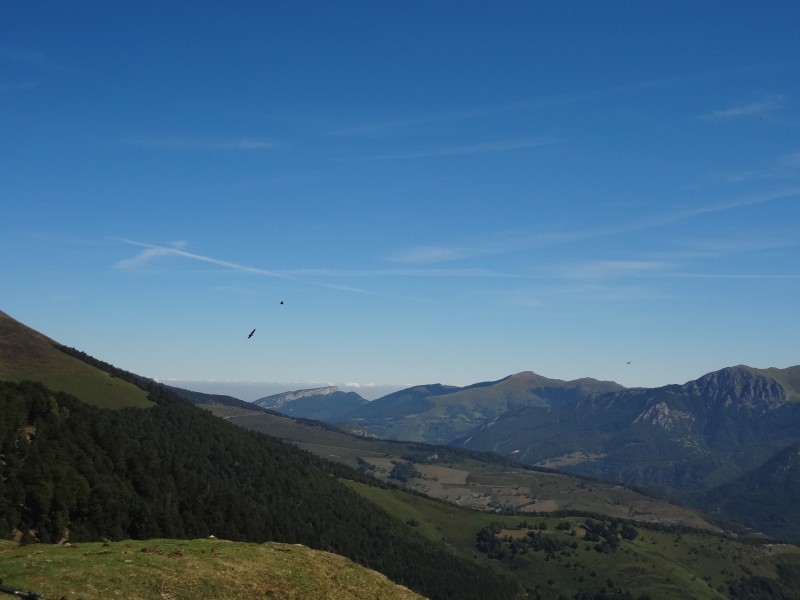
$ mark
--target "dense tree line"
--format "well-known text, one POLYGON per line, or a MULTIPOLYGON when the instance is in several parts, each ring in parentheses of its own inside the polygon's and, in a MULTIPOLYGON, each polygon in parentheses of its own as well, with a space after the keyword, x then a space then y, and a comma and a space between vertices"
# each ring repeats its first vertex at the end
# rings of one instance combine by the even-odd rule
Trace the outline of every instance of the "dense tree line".
POLYGON ((20 531, 28 541, 57 542, 68 536, 71 541, 157 537, 184 538, 215 536, 236 541, 299 543, 345 556, 431 598, 515 598, 519 592, 517 584, 462 559, 417 535, 409 525, 398 521, 339 482, 340 476, 374 484, 375 480, 341 465, 330 463, 268 436, 236 427, 196 407, 157 383, 138 379, 156 405, 149 409, 100 410, 64 393, 53 393, 37 382, 0 383, 0 537, 8 538, 20 531))
POLYGON ((417 477, 421 475, 416 469, 412 463, 397 461, 393 461, 394 466, 389 474, 389 478, 401 482, 407 482, 409 479, 417 477))
MULTIPOLYGON (((516 529, 528 529, 525 536, 502 536, 503 525, 494 521, 476 534, 476 548, 490 558, 506 563, 512 568, 523 568, 521 563, 517 562, 519 556, 534 552, 544 553, 548 559, 555 558, 557 554, 572 555, 579 546, 578 539, 566 539, 562 536, 555 536, 544 533, 547 527, 543 521, 534 529, 530 529, 527 522, 520 523, 516 529)), ((571 597, 562 594, 558 597, 563 600, 652 600, 648 593, 635 596, 609 579, 603 588, 592 591, 585 590, 577 592, 571 597)), ((622 535, 621 530, 616 528, 614 523, 608 524, 594 521, 590 525, 594 530, 603 531, 609 537, 622 535)), ((556 529, 565 532, 571 529, 571 524, 562 521, 556 529)), ((542 595, 535 590, 528 590, 532 598, 538 598, 542 595)), ((626 531, 627 539, 632 539, 635 535, 632 528, 626 531)))

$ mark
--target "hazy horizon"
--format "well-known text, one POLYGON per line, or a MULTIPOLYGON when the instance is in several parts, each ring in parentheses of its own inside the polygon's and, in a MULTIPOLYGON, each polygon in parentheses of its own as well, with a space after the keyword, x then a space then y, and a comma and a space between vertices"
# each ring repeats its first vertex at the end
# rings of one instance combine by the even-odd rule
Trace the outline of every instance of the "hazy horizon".
POLYGON ((322 382, 257 382, 198 380, 157 379, 160 383, 193 391, 212 394, 228 395, 248 402, 252 402, 266 396, 287 392, 331 386, 337 386, 341 392, 355 392, 367 400, 373 400, 398 390, 417 385, 365 384, 332 383, 322 382))

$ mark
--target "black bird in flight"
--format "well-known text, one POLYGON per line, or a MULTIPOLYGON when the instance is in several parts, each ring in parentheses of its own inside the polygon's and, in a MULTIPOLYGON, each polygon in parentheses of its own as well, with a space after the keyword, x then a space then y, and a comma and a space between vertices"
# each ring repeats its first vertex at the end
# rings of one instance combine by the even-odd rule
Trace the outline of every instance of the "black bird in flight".
POLYGON ((250 333, 248 336, 248 339, 250 339, 254 334, 256 330, 255 327, 250 333))
POLYGON ((283 305, 284 303, 284 301, 280 301, 280 304, 283 305))

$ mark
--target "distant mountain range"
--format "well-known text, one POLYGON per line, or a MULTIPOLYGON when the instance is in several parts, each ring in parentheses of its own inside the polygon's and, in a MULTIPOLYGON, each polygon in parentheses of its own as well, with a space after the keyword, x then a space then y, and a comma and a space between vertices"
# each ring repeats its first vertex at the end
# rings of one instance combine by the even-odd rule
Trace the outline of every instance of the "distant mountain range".
MULTIPOLYGON (((794 480, 788 476, 782 480, 766 478, 760 470, 771 468, 772 472, 793 473, 795 463, 780 472, 771 467, 793 445, 800 443, 800 367, 759 369, 741 365, 706 374, 695 381, 654 388, 626 388, 614 382, 586 379, 560 381, 525 371, 496 381, 459 387, 436 384, 411 387, 368 402, 353 396, 344 403, 330 395, 305 395, 292 413, 284 407, 276 410, 336 424, 346 422, 388 439, 454 445, 473 450, 495 452, 525 464, 557 468, 572 473, 620 483, 664 497, 709 509, 720 516, 736 514, 736 520, 778 535, 792 528, 769 529, 768 511, 752 505, 748 511, 739 511, 746 503, 731 500, 731 491, 762 490, 748 497, 775 495, 779 504, 787 497, 800 499, 800 482, 796 492, 787 492, 794 480)), ((791 515, 786 519, 799 522, 796 535, 800 535, 800 520, 791 515)))
POLYGON ((555 403, 542 407, 528 407, 502 414, 451 443, 478 450, 491 450, 527 463, 561 468, 575 473, 616 481, 671 497, 685 499, 742 475, 793 443, 800 441, 800 406, 797 382, 800 367, 764 370, 739 366, 722 369, 685 384, 594 393, 567 403, 555 403))
POLYGON ((334 424, 345 422, 355 423, 368 428, 382 438, 441 444, 451 443, 462 435, 470 433, 500 415, 530 407, 544 407, 568 403, 593 393, 625 389, 617 383, 585 378, 573 381, 564 381, 546 378, 531 372, 522 372, 497 381, 478 383, 464 387, 437 384, 416 386, 395 392, 369 402, 352 392, 346 394, 326 388, 270 396, 256 401, 257 405, 297 417, 311 418, 334 424))

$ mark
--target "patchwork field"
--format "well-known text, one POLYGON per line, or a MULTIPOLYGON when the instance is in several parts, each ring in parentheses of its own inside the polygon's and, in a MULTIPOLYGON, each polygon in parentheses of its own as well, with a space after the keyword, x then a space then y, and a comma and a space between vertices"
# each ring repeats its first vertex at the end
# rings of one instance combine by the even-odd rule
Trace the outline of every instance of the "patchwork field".
POLYGON ((615 517, 662 523, 672 523, 715 532, 721 531, 695 511, 647 496, 615 484, 544 470, 531 470, 496 457, 483 459, 478 454, 439 447, 358 437, 311 422, 299 422, 289 418, 220 405, 204 405, 207 409, 242 426, 284 439, 322 457, 364 470, 377 478, 389 481, 392 470, 397 463, 410 463, 420 475, 403 482, 393 480, 398 484, 433 497, 466 507, 495 512, 510 510, 532 513, 562 510, 600 513, 615 517))

